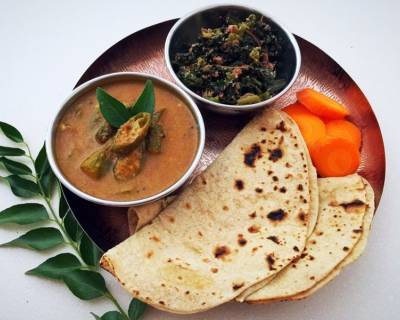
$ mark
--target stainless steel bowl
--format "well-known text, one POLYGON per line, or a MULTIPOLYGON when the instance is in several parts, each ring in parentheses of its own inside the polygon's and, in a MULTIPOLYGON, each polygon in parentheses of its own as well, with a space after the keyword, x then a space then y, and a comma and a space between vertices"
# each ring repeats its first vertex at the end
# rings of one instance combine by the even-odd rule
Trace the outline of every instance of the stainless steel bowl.
POLYGON ((46 150, 51 168, 62 184, 71 191, 83 199, 99 204, 108 206, 125 207, 142 205, 148 203, 158 200, 173 192, 183 185, 189 178, 195 169, 203 152, 205 140, 205 129, 203 119, 197 106, 188 94, 174 84, 156 76, 143 73, 129 72, 119 72, 97 77, 81 85, 72 92, 65 100, 58 109, 52 121, 47 135, 46 144, 46 150), (64 176, 59 167, 55 158, 54 141, 57 126, 65 111, 77 98, 86 92, 104 84, 116 81, 128 79, 141 79, 145 80, 150 79, 155 83, 159 83, 167 87, 178 95, 186 104, 192 113, 197 124, 199 139, 196 153, 190 166, 180 179, 167 188, 156 194, 142 199, 129 201, 117 201, 102 199, 86 193, 82 191, 75 186, 64 176))
POLYGON ((300 69, 301 57, 299 46, 294 36, 280 23, 279 23, 268 14, 264 13, 260 10, 240 5, 213 5, 192 12, 178 20, 169 33, 166 40, 164 52, 167 67, 172 76, 179 86, 205 107, 210 110, 222 113, 236 113, 253 111, 264 107, 272 103, 286 92, 297 78, 300 69), (170 60, 187 45, 195 42, 202 27, 208 27, 212 28, 220 26, 221 22, 220 16, 226 16, 228 13, 241 19, 246 18, 249 14, 254 13, 264 16, 268 21, 272 27, 284 40, 283 44, 284 48, 283 53, 283 58, 284 62, 279 74, 285 77, 288 83, 278 94, 266 100, 257 103, 245 105, 230 105, 210 101, 200 96, 187 87, 178 77, 173 68, 170 60))

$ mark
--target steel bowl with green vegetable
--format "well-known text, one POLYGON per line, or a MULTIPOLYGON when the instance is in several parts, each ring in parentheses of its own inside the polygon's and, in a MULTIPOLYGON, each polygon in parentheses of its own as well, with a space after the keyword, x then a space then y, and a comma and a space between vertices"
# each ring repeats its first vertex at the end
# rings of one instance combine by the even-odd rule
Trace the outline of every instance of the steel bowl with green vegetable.
POLYGON ((251 8, 237 5, 218 5, 199 10, 180 19, 173 27, 167 36, 165 48, 165 57, 167 66, 175 81, 188 93, 208 108, 214 111, 226 113, 245 112, 260 108, 273 102, 288 90, 295 80, 298 74, 301 60, 299 47, 293 35, 269 16, 251 8))

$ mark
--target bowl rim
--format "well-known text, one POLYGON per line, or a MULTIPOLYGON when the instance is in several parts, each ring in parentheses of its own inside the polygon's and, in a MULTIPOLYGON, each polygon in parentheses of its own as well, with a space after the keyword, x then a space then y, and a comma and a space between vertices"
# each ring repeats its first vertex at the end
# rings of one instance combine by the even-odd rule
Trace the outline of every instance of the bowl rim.
POLYGON ((286 93, 296 80, 299 74, 301 63, 301 52, 297 41, 294 35, 278 20, 269 14, 266 13, 262 10, 253 8, 253 7, 242 4, 219 3, 201 7, 188 13, 182 17, 173 25, 168 34, 165 42, 164 51, 164 56, 167 68, 174 80, 183 90, 197 100, 209 105, 216 106, 215 111, 218 111, 218 108, 223 108, 227 111, 251 111, 265 106, 272 103, 286 93), (199 13, 213 9, 221 8, 222 7, 229 7, 239 9, 243 9, 257 13, 267 18, 275 23, 285 34, 294 48, 295 58, 295 66, 293 75, 291 79, 283 89, 279 93, 268 99, 253 104, 241 105, 232 105, 215 102, 204 98, 194 92, 183 83, 176 74, 172 67, 171 60, 169 53, 172 38, 175 34, 177 30, 186 20, 199 13))
POLYGON ((175 191, 185 183, 190 177, 196 168, 204 151, 205 139, 205 127, 203 118, 197 105, 189 95, 174 83, 157 76, 141 72, 116 72, 103 75, 92 79, 76 87, 61 103, 53 116, 48 129, 45 143, 46 151, 49 163, 54 173, 61 183, 69 190, 78 196, 91 202, 102 205, 116 207, 124 207, 137 206, 153 202, 163 198, 175 191), (54 143, 57 126, 64 112, 74 100, 91 87, 102 81, 114 79, 116 80, 129 79, 149 79, 161 83, 181 97, 194 116, 198 131, 199 139, 197 149, 190 166, 188 168, 176 182, 158 193, 145 198, 135 200, 123 201, 109 200, 96 197, 85 192, 79 189, 74 185, 64 176, 55 159, 54 143))

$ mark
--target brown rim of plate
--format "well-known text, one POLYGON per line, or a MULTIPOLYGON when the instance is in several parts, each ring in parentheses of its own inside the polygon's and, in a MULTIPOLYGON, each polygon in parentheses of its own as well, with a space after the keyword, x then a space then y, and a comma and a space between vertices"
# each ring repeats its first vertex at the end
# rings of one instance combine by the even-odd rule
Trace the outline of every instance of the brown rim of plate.
MULTIPOLYGON (((382 194, 385 177, 385 156, 383 140, 377 119, 368 101, 360 89, 350 76, 330 57, 316 46, 296 35, 302 54, 302 64, 299 76, 294 84, 288 92, 274 103, 271 107, 280 108, 295 101, 295 92, 301 88, 308 87, 313 87, 337 99, 348 107, 351 113, 350 120, 356 123, 362 130, 363 143, 361 151, 361 163, 358 173, 367 179, 373 187, 375 194, 375 205, 378 206, 382 194)), ((150 73, 172 81, 172 77, 168 72, 164 59, 164 45, 165 39, 170 29, 177 19, 173 19, 145 28, 134 33, 121 40, 107 50, 92 63, 77 82, 77 86, 97 76, 118 71, 136 71, 150 73)), ((64 189, 66 197, 77 220, 92 239, 104 250, 112 247, 129 236, 126 208, 110 208, 93 204, 81 199, 64 189)), ((203 170, 213 161, 249 119, 249 115, 220 115, 212 112, 202 111, 206 127, 206 144, 203 155, 194 175, 203 170), (220 125, 223 120, 224 126, 220 125)))

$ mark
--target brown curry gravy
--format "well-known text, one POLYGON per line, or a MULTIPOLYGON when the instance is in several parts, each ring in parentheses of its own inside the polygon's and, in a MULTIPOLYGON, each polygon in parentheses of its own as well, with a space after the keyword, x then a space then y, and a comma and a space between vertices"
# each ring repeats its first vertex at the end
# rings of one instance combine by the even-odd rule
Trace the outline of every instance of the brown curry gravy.
MULTIPOLYGON (((184 174, 191 164, 196 153, 199 141, 197 124, 191 112, 183 100, 168 88, 154 81, 156 110, 165 109, 160 121, 163 127, 166 136, 162 141, 161 152, 157 154, 145 153, 145 158, 142 169, 138 175, 127 181, 119 181, 114 178, 112 168, 103 176, 98 179, 89 178, 80 168, 82 161, 102 146, 94 140, 96 132, 100 125, 100 114, 94 88, 78 97, 67 109, 61 119, 56 130, 55 145, 55 152, 57 164, 65 177, 76 187, 86 193, 102 199, 118 201, 125 201, 141 199, 156 194, 172 185, 184 174)), ((144 81, 138 80, 121 80, 109 84, 103 85, 102 88, 128 106, 138 98, 144 86, 144 81)))

